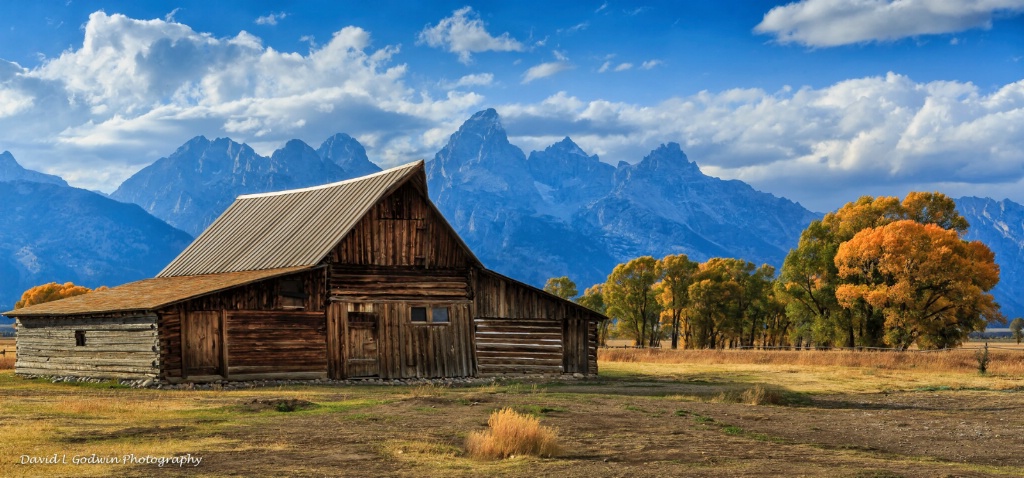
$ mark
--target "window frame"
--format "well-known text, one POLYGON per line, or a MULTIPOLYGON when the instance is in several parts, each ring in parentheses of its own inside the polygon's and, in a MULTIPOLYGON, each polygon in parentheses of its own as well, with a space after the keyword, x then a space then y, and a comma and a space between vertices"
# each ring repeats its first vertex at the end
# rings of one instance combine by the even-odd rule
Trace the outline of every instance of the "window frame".
POLYGON ((451 324, 452 311, 451 304, 431 304, 413 303, 409 305, 409 323, 416 326, 447 326, 451 324), (419 321, 413 320, 413 310, 418 308, 425 309, 425 321, 419 321), (445 310, 447 319, 446 321, 434 321, 434 310, 441 310, 445 310))

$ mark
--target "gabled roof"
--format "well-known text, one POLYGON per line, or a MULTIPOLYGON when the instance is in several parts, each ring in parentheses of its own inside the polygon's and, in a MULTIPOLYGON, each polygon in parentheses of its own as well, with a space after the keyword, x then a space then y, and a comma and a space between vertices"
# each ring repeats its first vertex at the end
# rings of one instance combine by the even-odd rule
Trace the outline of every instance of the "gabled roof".
POLYGON ((188 299, 259 281, 300 271, 307 268, 303 266, 263 270, 235 272, 197 276, 160 277, 133 282, 109 289, 44 303, 10 311, 3 314, 11 317, 94 314, 111 312, 148 311, 155 310, 188 299))
POLYGON ((425 173, 423 160, 362 177, 310 188, 241 196, 189 246, 156 277, 184 276, 317 265, 379 200, 418 174, 425 184, 425 173))

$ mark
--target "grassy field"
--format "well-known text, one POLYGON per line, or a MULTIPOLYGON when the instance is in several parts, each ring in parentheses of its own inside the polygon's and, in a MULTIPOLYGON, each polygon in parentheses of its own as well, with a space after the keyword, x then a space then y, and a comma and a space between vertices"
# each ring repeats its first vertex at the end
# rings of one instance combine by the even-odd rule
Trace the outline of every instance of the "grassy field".
MULTIPOLYGON (((237 391, 175 391, 123 389, 111 384, 70 385, 18 378, 9 370, 0 371, 0 476, 249 476, 260 475, 305 476, 832 476, 848 477, 1019 476, 1024 464, 1019 438, 1024 435, 1024 376, 1020 351, 993 351, 990 372, 982 376, 971 363, 971 350, 939 359, 897 359, 878 353, 845 356, 837 352, 767 353, 752 351, 694 353, 602 350, 598 380, 509 381, 454 387, 419 385, 296 386, 237 391), (485 429, 491 412, 507 407, 538 417, 541 423, 557 430, 563 454, 552 458, 517 457, 499 461, 478 461, 465 456, 466 436, 485 429), (202 459, 198 466, 142 462, 187 454, 202 459), (67 463, 21 464, 51 457, 67 463), (74 463, 77 458, 118 463, 74 463)), ((900 354, 920 358, 931 354, 900 354)))

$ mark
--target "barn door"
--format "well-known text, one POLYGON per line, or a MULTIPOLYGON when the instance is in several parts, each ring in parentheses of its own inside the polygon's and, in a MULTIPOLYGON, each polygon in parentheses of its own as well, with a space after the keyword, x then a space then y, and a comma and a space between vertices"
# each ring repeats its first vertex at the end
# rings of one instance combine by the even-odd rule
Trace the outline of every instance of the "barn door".
POLYGON ((362 377, 372 377, 379 376, 378 341, 378 334, 379 322, 377 313, 369 311, 349 311, 347 315, 346 340, 346 360, 347 376, 351 378, 362 377))
POLYGON ((184 377, 197 376, 222 375, 222 348, 221 317, 219 311, 197 311, 189 313, 184 329, 183 351, 184 377))

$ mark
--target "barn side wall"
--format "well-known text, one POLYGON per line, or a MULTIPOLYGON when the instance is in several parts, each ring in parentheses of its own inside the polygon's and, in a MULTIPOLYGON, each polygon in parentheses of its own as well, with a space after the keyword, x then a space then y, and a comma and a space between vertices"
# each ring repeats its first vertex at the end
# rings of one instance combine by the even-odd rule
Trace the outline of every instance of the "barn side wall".
POLYGON ((568 302, 541 292, 529 286, 488 271, 484 271, 476 277, 474 308, 475 338, 479 375, 518 374, 557 374, 568 373, 590 375, 597 375, 597 315, 568 302))
POLYGON ((21 317, 17 323, 17 357, 14 372, 25 375, 79 376, 85 377, 119 379, 143 379, 156 377, 159 372, 159 361, 160 357, 156 314, 96 317, 21 317))
POLYGON ((268 279, 190 300, 159 311, 162 377, 170 382, 189 381, 270 379, 275 378, 315 379, 327 377, 326 343, 326 270, 319 269, 268 279), (290 297, 284 290, 285 282, 301 280, 301 297, 290 297))

